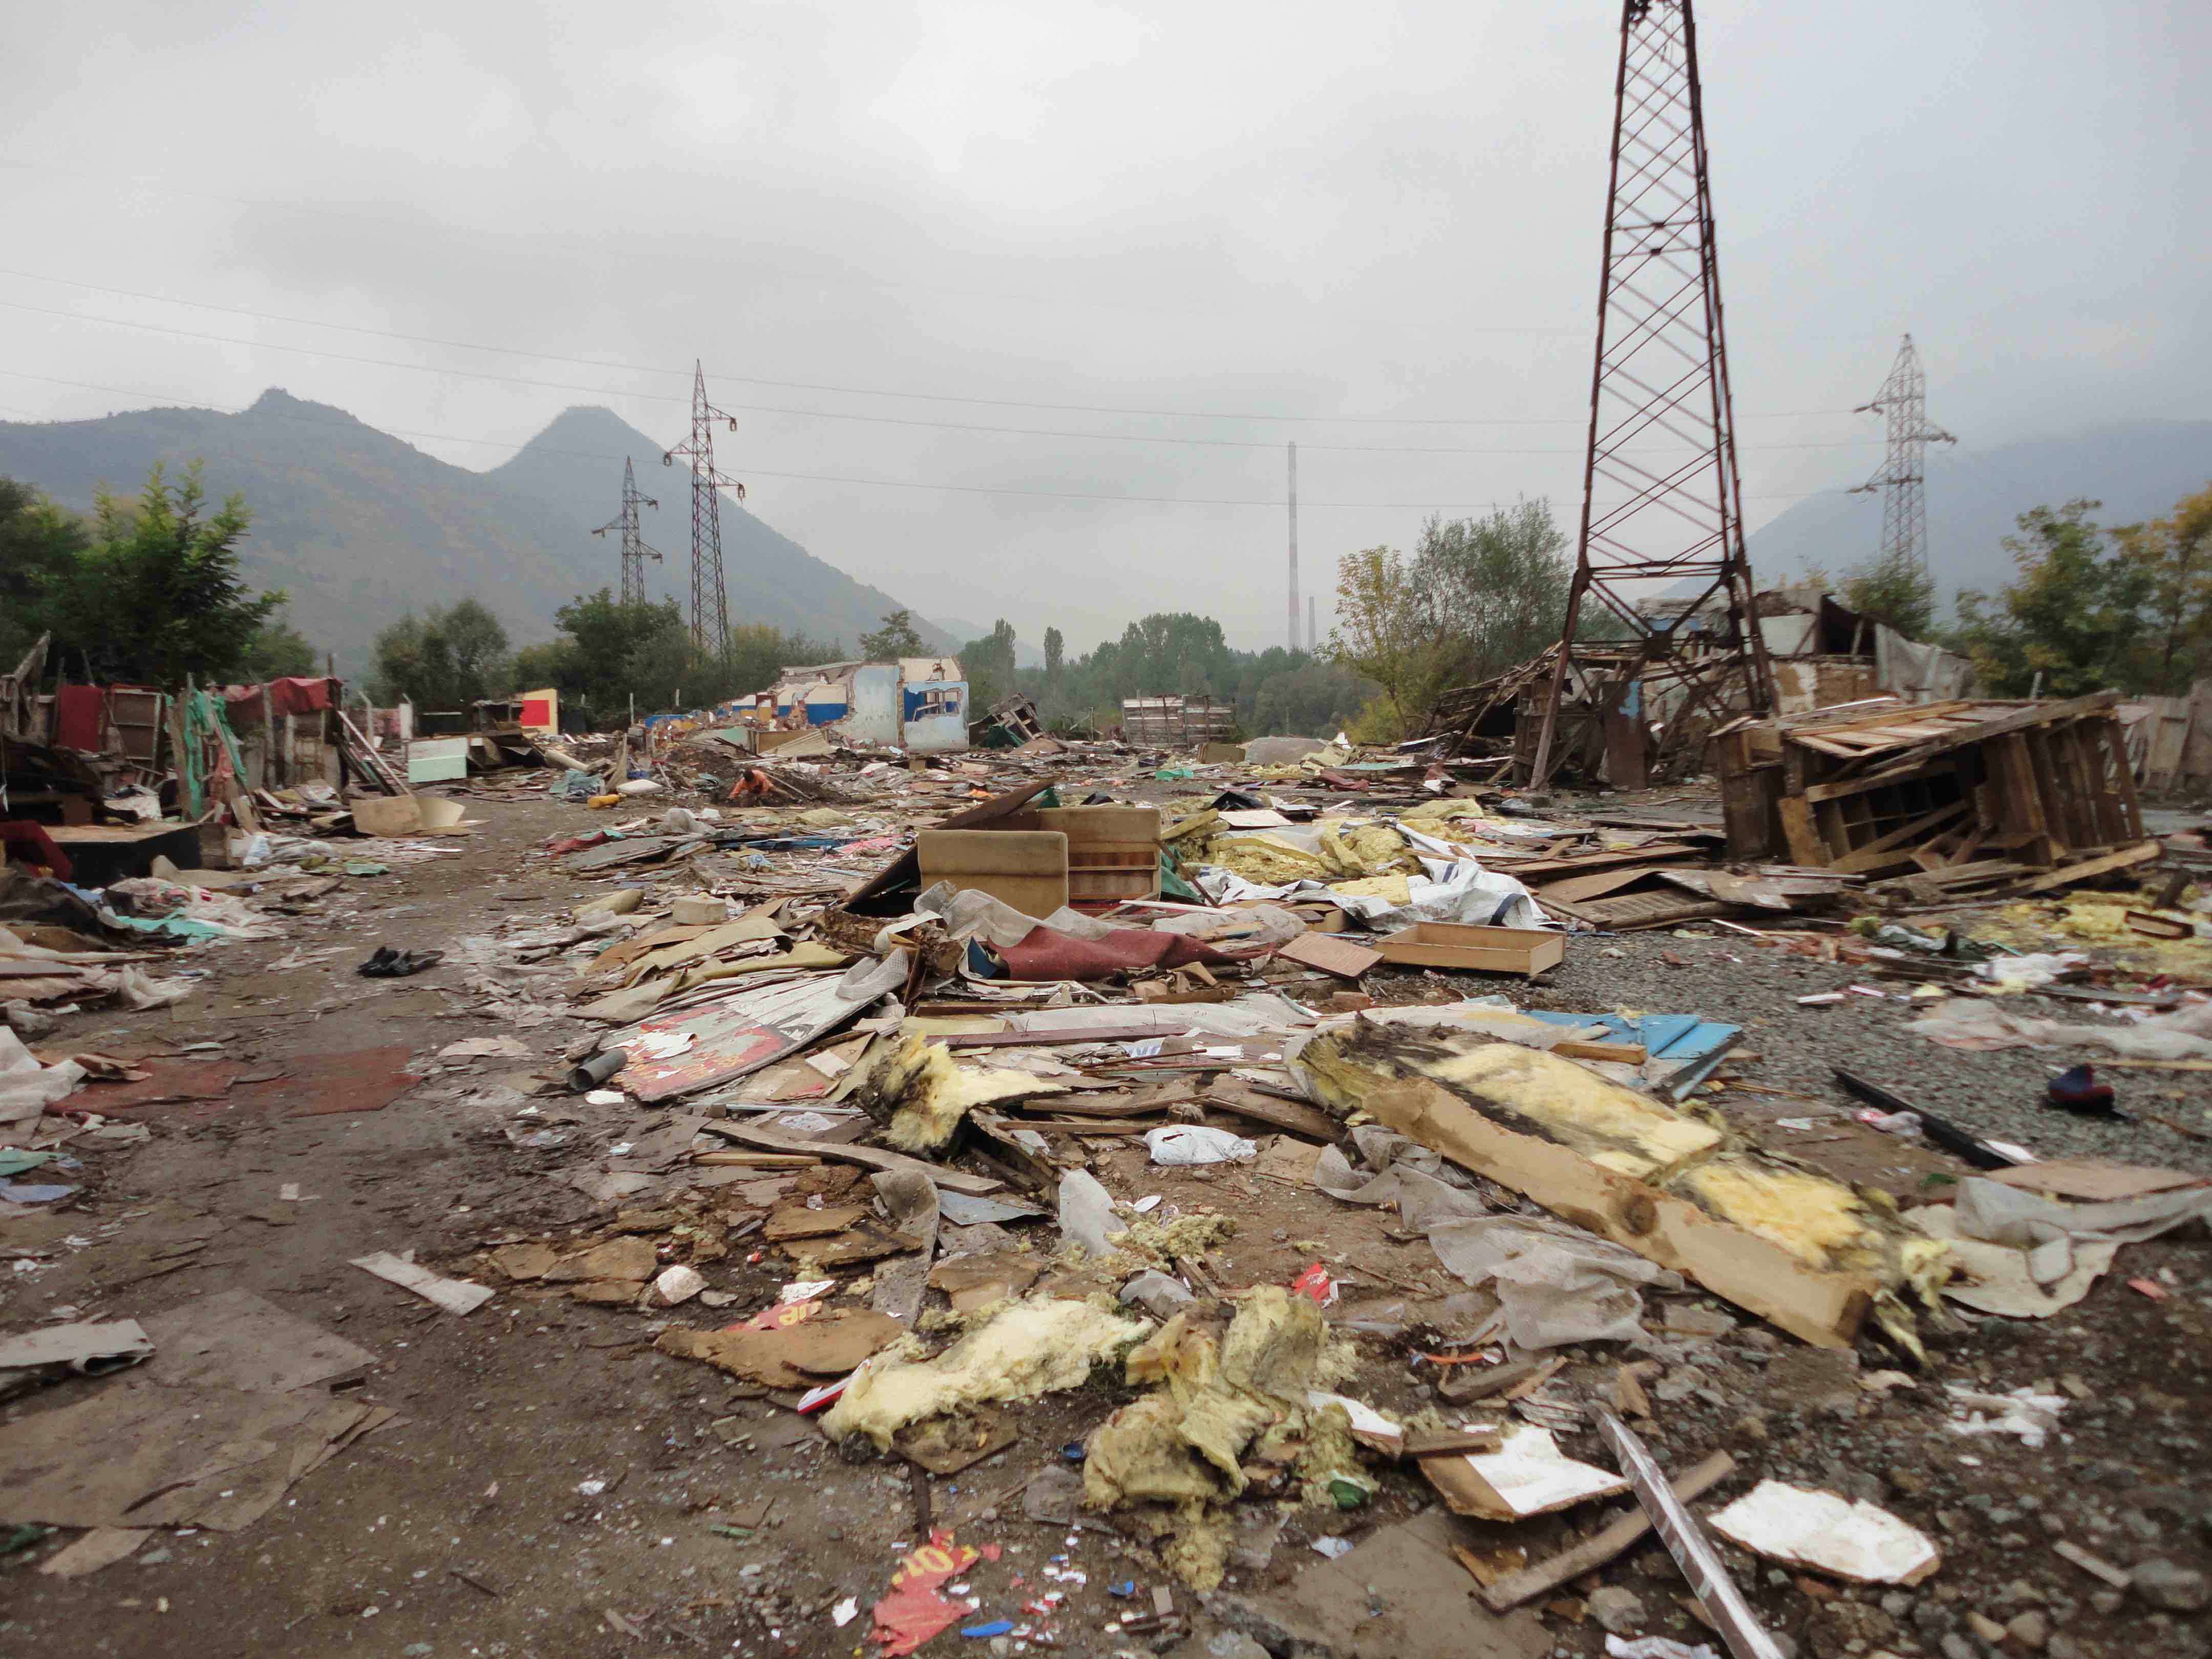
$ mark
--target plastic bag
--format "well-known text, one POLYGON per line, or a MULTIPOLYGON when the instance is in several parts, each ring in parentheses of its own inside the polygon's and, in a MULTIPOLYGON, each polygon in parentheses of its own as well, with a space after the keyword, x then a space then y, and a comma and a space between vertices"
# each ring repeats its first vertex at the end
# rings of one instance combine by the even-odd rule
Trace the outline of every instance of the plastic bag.
POLYGON ((1115 1213, 1113 1199, 1103 1184, 1085 1171, 1075 1170, 1062 1176, 1059 1188, 1059 1225, 1064 1237, 1079 1243, 1093 1255, 1106 1255, 1113 1249, 1110 1239, 1127 1230, 1127 1224, 1115 1213))
POLYGON ((1150 1130, 1144 1136, 1153 1164, 1164 1166, 1210 1164, 1255 1158, 1259 1151, 1257 1144, 1224 1129, 1179 1123, 1150 1130))

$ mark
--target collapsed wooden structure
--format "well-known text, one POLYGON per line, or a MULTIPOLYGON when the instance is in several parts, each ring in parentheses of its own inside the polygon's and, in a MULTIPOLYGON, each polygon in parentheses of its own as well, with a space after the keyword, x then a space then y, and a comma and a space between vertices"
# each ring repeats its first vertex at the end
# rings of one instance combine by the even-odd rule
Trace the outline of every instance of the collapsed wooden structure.
MULTIPOLYGON (((1576 643, 1567 666, 1552 740, 1550 775, 1629 790, 1677 781, 1701 769, 1705 741, 1719 723, 1713 716, 1729 676, 1741 672, 1734 657, 1682 651, 1668 658, 1650 659, 1636 642, 1576 643)), ((1501 775, 1524 781, 1531 778, 1560 647, 1555 646, 1492 680, 1443 693, 1431 710, 1425 736, 1443 738, 1450 755, 1498 757, 1501 775)))
POLYGON ((1889 697, 1777 720, 1741 720, 1715 737, 1712 763, 1722 781, 1729 854, 1732 859, 1787 859, 1792 865, 1866 877, 1901 877, 1916 894, 1934 902, 2002 892, 2045 890, 2157 859, 2161 844, 2146 836, 2114 691, 2060 702, 1960 701, 1911 706, 1889 697))

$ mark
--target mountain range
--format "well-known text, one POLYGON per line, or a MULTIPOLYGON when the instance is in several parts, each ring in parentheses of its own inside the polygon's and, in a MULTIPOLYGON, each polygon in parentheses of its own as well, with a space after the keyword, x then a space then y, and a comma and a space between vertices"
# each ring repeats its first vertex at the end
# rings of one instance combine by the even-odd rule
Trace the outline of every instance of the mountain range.
MULTIPOLYGON (((553 637, 555 610, 579 594, 619 585, 619 538, 591 532, 618 514, 623 459, 634 462, 641 489, 662 503, 645 518, 644 538, 666 556, 647 568, 648 595, 689 598, 689 472, 660 465, 663 447, 604 407, 568 409, 502 465, 481 473, 441 460, 340 410, 270 389, 246 410, 146 410, 75 422, 0 424, 0 474, 29 483, 64 506, 88 512, 97 489, 135 495, 156 459, 175 470, 202 458, 211 496, 242 493, 253 517, 240 559, 250 583, 289 592, 293 622, 347 674, 367 671, 378 631, 408 613, 475 595, 499 617, 516 645, 553 637)), ((763 522, 724 493, 719 516, 731 623, 765 623, 848 651, 902 600, 854 580, 763 522)), ((927 648, 951 652, 969 637, 915 617, 927 648)))
MULTIPOLYGON (((0 422, 0 474, 32 483, 65 507, 88 511, 100 487, 133 495, 156 459, 179 467, 204 458, 210 494, 242 493, 254 517, 240 559, 252 583, 289 592, 294 623, 349 674, 368 668, 376 633, 410 611, 476 596, 499 615, 517 645, 552 637, 555 611, 576 595, 618 584, 618 541, 591 534, 617 514, 623 459, 661 507, 646 516, 645 538, 666 556, 647 568, 650 595, 689 595, 689 474, 660 465, 662 447, 604 407, 568 408, 503 464, 482 472, 444 462, 337 409, 270 389, 246 410, 146 410, 70 422, 0 422)), ((1927 507, 1930 563, 1944 606, 1963 588, 1996 589, 2014 574, 2002 542, 2021 512, 2081 496, 2101 501, 2098 521, 2119 525, 2166 514, 2180 497, 2212 484, 2212 421, 2123 422, 1986 448, 1936 446, 1928 454, 1927 507)), ((856 580, 723 495, 720 511, 726 582, 732 623, 763 622, 849 651, 903 599, 856 580)), ((1875 552, 1882 511, 1875 495, 1830 492, 1800 501, 1749 537, 1749 557, 1760 586, 1788 583, 1814 567, 1838 579, 1875 552)), ((915 611, 926 648, 951 653, 989 625, 949 616, 930 622, 915 611)), ((1033 644, 1020 642, 1017 659, 1027 666, 1042 659, 1033 644)))
MULTIPOLYGON (((2212 421, 2125 422, 1990 447, 1933 446, 1928 452, 1925 492, 1929 568, 1937 585, 1939 608, 1948 608, 1961 588, 1994 592, 2017 574, 2002 538, 2014 532, 2016 516, 2038 506, 2058 507, 2075 497, 2101 501, 2092 520, 2110 526, 2166 515, 2179 498, 2212 485, 2212 421)), ((1761 587, 1786 584, 1814 568, 1837 580, 1878 552, 1883 504, 1872 494, 1825 494, 1797 503, 1748 537, 1747 551, 1755 580, 1761 587)))

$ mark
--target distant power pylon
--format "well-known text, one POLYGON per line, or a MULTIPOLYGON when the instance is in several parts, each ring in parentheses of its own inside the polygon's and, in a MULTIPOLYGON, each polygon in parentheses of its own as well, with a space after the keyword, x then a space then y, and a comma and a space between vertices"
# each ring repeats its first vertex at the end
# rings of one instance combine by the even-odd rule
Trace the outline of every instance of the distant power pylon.
POLYGON ((623 605, 643 604, 645 598, 642 562, 648 556, 656 562, 662 561, 662 553, 641 541, 638 510, 641 506, 658 509, 657 499, 644 497, 635 489, 632 461, 626 457, 621 511, 617 519, 592 531, 595 536, 605 536, 610 530, 621 532, 620 592, 623 605))
POLYGON ((1529 773, 1535 785, 1547 781, 1586 604, 1597 604, 1621 639, 1609 648, 1641 658, 1645 694, 1671 681, 1680 706, 1667 729, 1670 743, 1736 712, 1765 713, 1774 705, 1771 670, 1755 621, 1746 550, 1692 0, 1623 0, 1583 512, 1577 566, 1529 773), (1675 634, 1717 596, 1725 601, 1725 618, 1686 653, 1675 634))
POLYGON ((1297 455, 1295 441, 1288 443, 1288 597, 1289 647, 1293 652, 1298 648, 1300 626, 1297 533, 1297 455))
POLYGON ((726 421, 729 430, 737 430, 735 418, 709 404, 705 391, 702 364, 696 363, 690 438, 664 453, 664 465, 672 465, 679 455, 690 460, 691 474, 691 536, 690 633, 695 649, 720 659, 728 653, 728 619, 719 519, 719 490, 728 487, 741 501, 745 493, 743 484, 715 471, 713 450, 714 422, 726 421))
POLYGON ((1929 577, 1925 495, 1925 456, 1929 442, 1957 443, 1955 436, 1928 422, 1925 411, 1925 376, 1911 336, 1907 333, 1889 374, 1875 399, 1855 412, 1880 412, 1887 417, 1887 448, 1885 461, 1864 484, 1854 488, 1853 493, 1881 493, 1883 500, 1883 520, 1879 562, 1887 566, 1893 561, 1925 581, 1929 577))

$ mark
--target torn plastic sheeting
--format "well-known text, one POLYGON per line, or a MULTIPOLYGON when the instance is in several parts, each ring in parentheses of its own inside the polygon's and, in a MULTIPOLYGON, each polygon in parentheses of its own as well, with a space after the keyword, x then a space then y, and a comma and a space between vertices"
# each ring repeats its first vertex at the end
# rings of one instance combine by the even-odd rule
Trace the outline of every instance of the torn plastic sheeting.
POLYGON ((1144 1136, 1153 1164, 1164 1166, 1195 1165, 1246 1161, 1258 1157, 1258 1144, 1224 1130, 1187 1124, 1176 1124, 1148 1130, 1144 1136))
POLYGON ((46 1067, 27 1050, 12 1029, 0 1024, 0 1123, 13 1123, 36 1119, 48 1108, 70 1096, 87 1075, 85 1068, 72 1059, 46 1067))
POLYGON ((1109 1254, 1114 1247, 1111 1241, 1127 1230, 1127 1224, 1117 1212, 1111 1195, 1101 1182, 1085 1170, 1072 1170, 1062 1176, 1058 1190, 1058 1222, 1062 1235, 1095 1256, 1109 1254))
POLYGON ((1671 1291, 1685 1287, 1681 1277, 1627 1249, 1562 1223, 1539 1217, 1492 1216, 1437 1221, 1427 1230, 1431 1243, 1445 1267, 1470 1285, 1492 1285, 1506 1322, 1507 1335, 1518 1348, 1531 1352, 1579 1342, 1614 1340, 1642 1346, 1650 1340, 1641 1323, 1641 1286, 1671 1291))
POLYGON ((1850 1501, 1835 1493, 1767 1480, 1709 1517, 1712 1530, 1753 1554, 1864 1584, 1917 1584, 1941 1565, 1941 1553, 1930 1539, 1890 1512, 1869 1503, 1850 1501))
POLYGON ((1961 1182, 1954 1205, 1917 1211, 1915 1217, 1934 1237, 1950 1237, 1969 1278, 1945 1287, 1947 1296, 1978 1310, 2013 1317, 2044 1317, 2082 1299, 2096 1279, 2111 1267, 2120 1243, 2146 1240, 2194 1219, 2212 1219, 2212 1188, 2188 1188, 2108 1202, 2067 1203, 1981 1177, 1961 1182))
POLYGON ((1604 1650, 1608 1659, 1720 1659, 1719 1654, 1708 1644, 1691 1644, 1664 1637, 1622 1638, 1615 1635, 1606 1636, 1604 1650))
MULTIPOLYGON (((974 889, 956 889, 950 881, 939 881, 917 896, 914 903, 915 916, 940 920, 951 939, 963 944, 975 939, 999 951, 1015 947, 1041 926, 1082 940, 1101 939, 1116 930, 1095 919, 1064 906, 1046 918, 1032 917, 990 894, 974 889)), ((884 928, 878 936, 878 950, 913 921, 909 918, 884 928)))
POLYGON ((2054 1273, 2051 1256, 2043 1249, 2028 1249, 1961 1236, 1953 1206, 1931 1205, 1912 1211, 1908 1217, 1932 1237, 1948 1242, 1960 1270, 1942 1289, 1944 1297, 1978 1311, 2012 1318, 2045 1318, 2082 1300, 2115 1260, 2119 1246, 2112 1242, 2062 1241, 2063 1266, 2054 1273))
POLYGON ((1255 883, 1218 865, 1200 866, 1197 884, 1218 905, 1259 900, 1334 903, 1371 928, 1386 930, 1426 921, 1522 927, 1553 926, 1529 890, 1514 878, 1485 870, 1473 860, 1424 860, 1430 874, 1406 876, 1407 898, 1401 902, 1377 894, 1349 893, 1310 878, 1275 884, 1255 883))
POLYGON ((1394 1203, 1407 1230, 1424 1232, 1434 1221, 1486 1214, 1488 1206, 1477 1194, 1449 1179, 1459 1173, 1435 1151, 1376 1125, 1363 1124, 1352 1130, 1352 1142, 1375 1173, 1364 1176, 1354 1170, 1340 1146, 1325 1146, 1316 1161, 1313 1179, 1317 1188, 1342 1201, 1376 1207, 1394 1203))
POLYGON ((1986 1050, 2013 1047, 2069 1047, 2100 1048, 2126 1058, 2150 1060, 2212 1059, 2212 1001, 2144 1018, 2132 1026, 2108 1027, 2074 1024, 2012 1013, 1991 1002, 1978 998, 1949 998, 1903 1028, 1948 1047, 1968 1050, 1986 1050))

